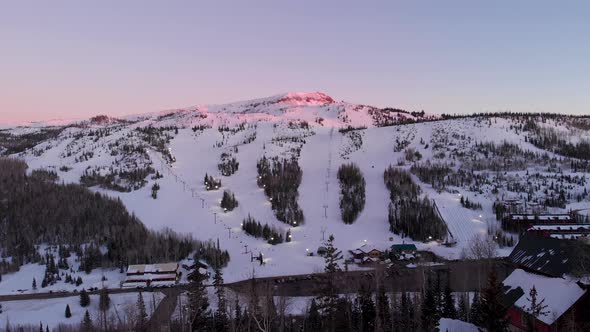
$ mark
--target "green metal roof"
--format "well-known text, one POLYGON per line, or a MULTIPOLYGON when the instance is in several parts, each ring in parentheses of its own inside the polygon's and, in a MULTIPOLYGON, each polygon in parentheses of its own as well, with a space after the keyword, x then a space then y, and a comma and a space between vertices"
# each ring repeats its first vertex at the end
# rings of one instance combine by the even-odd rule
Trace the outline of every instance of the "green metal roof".
POLYGON ((401 251, 412 250, 416 251, 417 249, 415 245, 413 244, 395 244, 391 246, 391 249, 395 251, 401 251))

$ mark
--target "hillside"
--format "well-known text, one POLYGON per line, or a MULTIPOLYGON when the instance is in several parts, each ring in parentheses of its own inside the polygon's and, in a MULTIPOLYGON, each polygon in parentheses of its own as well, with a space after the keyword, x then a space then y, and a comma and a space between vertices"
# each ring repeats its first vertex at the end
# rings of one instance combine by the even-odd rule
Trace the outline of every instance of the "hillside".
MULTIPOLYGON (((495 237, 502 247, 496 254, 506 255, 518 234, 502 231, 493 207, 494 203, 513 197, 550 213, 590 208, 588 189, 589 162, 582 154, 572 158, 560 154, 569 141, 573 147, 590 139, 584 118, 510 115, 488 115, 443 119, 434 115, 339 102, 322 93, 289 93, 266 98, 223 105, 205 105, 115 119, 103 116, 65 126, 41 127, 17 127, 0 131, 0 145, 5 154, 24 159, 31 169, 45 168, 56 172, 61 181, 84 184, 97 192, 120 198, 128 210, 153 231, 168 227, 179 233, 189 233, 199 240, 218 239, 222 248, 230 251, 231 261, 224 271, 226 281, 245 279, 252 275, 263 276, 312 273, 323 269, 322 257, 310 257, 330 234, 334 234, 336 246, 346 252, 366 244, 383 250, 396 243, 415 243, 420 250, 428 250, 447 258, 460 258, 471 239, 477 235, 495 237), (384 182, 384 172, 389 165, 409 173, 411 181, 421 188, 410 200, 428 200, 444 223, 443 234, 422 234, 425 241, 415 241, 390 230, 390 192, 384 182), (356 163, 364 179, 365 203, 354 222, 346 224, 341 220, 339 168, 343 163, 356 163), (272 245, 243 231, 241 225, 248 216, 273 229, 285 240, 291 235, 291 241, 272 245), (531 126, 531 122, 558 132, 565 143, 548 144, 537 139, 547 132, 531 126), (239 204, 234 210, 225 212, 220 205, 224 190, 232 191, 239 204), (260 171, 258 164, 263 157, 282 162, 276 173, 260 171), (263 253, 265 266, 250 259, 263 253), (207 174, 222 183, 203 183, 207 174)), ((420 216, 406 216, 402 206, 396 213, 410 221, 420 216)))

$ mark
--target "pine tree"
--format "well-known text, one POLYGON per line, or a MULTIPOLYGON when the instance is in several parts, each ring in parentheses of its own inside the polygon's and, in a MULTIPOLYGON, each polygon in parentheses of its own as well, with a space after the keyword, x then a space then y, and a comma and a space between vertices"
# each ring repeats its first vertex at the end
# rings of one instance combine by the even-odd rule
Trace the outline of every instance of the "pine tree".
POLYGON ((376 300, 376 304, 380 327, 379 325, 378 330, 386 332, 391 330, 392 319, 390 310, 390 306, 389 299, 386 293, 385 288, 383 284, 381 284, 377 292, 376 300))
POLYGON ((66 305, 65 312, 65 316, 66 318, 70 318, 72 316, 71 311, 69 305, 70 304, 66 305))
POLYGON ((33 278, 32 285, 32 289, 35 290, 37 289, 37 285, 36 280, 37 279, 33 278))
POLYGON ((308 315, 308 316, 305 322, 305 331, 321 331, 322 321, 315 298, 314 300, 313 298, 309 308, 308 315))
POLYGON ((371 292, 362 285, 359 294, 359 303, 361 312, 362 330, 364 332, 371 332, 375 331, 375 324, 376 312, 375 305, 373 301, 371 296, 371 292))
POLYGON ((461 320, 466 322, 470 321, 469 316, 469 299, 468 294, 462 293, 459 297, 458 307, 457 318, 461 320))
POLYGON ((536 331, 536 322, 539 317, 548 315, 551 312, 547 310, 548 306, 544 304, 545 298, 538 301, 537 296, 537 291, 534 284, 529 293, 527 300, 530 304, 526 310, 529 315, 527 324, 531 331, 536 331))
POLYGON ((442 317, 453 319, 457 319, 457 312, 455 304, 455 301, 452 294, 450 286, 450 280, 448 280, 446 285, 445 288, 443 298, 443 308, 442 317))
POLYGON ((200 272, 198 263, 193 265, 192 270, 188 276, 188 305, 189 323, 190 321, 192 331, 202 331, 206 325, 209 314, 208 310, 209 306, 208 298, 204 283, 206 279, 206 275, 200 272))
POLYGON ((412 325, 412 317, 413 307, 412 300, 406 292, 403 292, 401 296, 399 311, 400 315, 400 326, 399 331, 410 331, 412 325))
POLYGON ((480 303, 481 297, 479 293, 480 292, 475 291, 474 293, 473 302, 472 300, 469 316, 469 322, 470 322, 475 325, 480 326, 480 325, 482 321, 481 301, 480 303))
POLYGON ((215 327, 216 331, 221 332, 227 331, 229 329, 229 325, 227 311, 227 307, 223 283, 224 283, 222 272, 218 266, 215 270, 215 273, 213 283, 218 301, 218 308, 215 314, 215 327))
POLYGON ((148 315, 146 309, 145 303, 143 297, 142 292, 139 292, 136 307, 137 305, 137 313, 138 311, 136 326, 139 331, 141 331, 145 329, 147 325, 148 319, 148 315))
POLYGON ((324 320, 327 324, 328 331, 334 331, 335 325, 335 319, 338 303, 338 294, 335 283, 336 274, 342 271, 338 263, 343 258, 341 251, 334 247, 334 236, 330 235, 329 239, 325 244, 326 248, 325 261, 325 280, 321 294, 318 298, 320 309, 324 320))
POLYGON ((507 310, 502 303, 503 295, 502 285, 499 281, 495 270, 492 270, 488 277, 488 282, 481 295, 481 326, 487 329, 488 332, 502 332, 507 330, 508 326, 508 322, 506 318, 507 310))
POLYGON ((427 288, 425 292, 424 297, 421 308, 421 316, 422 328, 426 331, 433 331, 440 318, 438 315, 437 301, 436 299, 435 288, 430 277, 429 276, 427 288))
POLYGON ((84 317, 81 324, 82 326, 82 330, 86 332, 92 331, 93 329, 92 321, 88 310, 86 310, 84 317))
POLYGON ((90 298, 86 290, 85 289, 81 289, 83 290, 80 293, 80 306, 83 307, 87 307, 90 303, 90 298))
POLYGON ((108 310, 110 305, 110 299, 107 288, 102 288, 99 294, 99 309, 104 312, 108 310))
POLYGON ((154 184, 151 189, 151 196, 153 199, 157 199, 157 194, 160 188, 160 187, 158 183, 154 183, 154 184))
POLYGON ((108 329, 107 324, 107 312, 109 308, 110 304, 110 299, 107 288, 103 287, 100 292, 99 297, 99 309, 101 312, 101 324, 103 328, 103 329, 107 330, 108 329))

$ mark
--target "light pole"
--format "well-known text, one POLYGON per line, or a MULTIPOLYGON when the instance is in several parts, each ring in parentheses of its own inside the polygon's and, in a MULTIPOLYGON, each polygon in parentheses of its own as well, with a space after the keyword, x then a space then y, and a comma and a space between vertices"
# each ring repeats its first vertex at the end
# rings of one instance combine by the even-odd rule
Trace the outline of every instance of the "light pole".
POLYGON ((214 212, 214 222, 216 225, 217 219, 217 217, 216 219, 217 215, 217 212, 214 212))
POLYGON ((327 220, 327 211, 328 205, 323 205, 323 207, 325 211, 325 217, 327 220))

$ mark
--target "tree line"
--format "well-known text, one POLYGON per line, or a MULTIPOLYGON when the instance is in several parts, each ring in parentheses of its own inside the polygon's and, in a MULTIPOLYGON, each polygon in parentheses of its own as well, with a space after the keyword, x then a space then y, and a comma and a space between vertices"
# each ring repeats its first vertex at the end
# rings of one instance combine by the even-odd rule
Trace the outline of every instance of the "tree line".
POLYGON ((137 263, 152 263, 172 260, 177 261, 186 257, 195 250, 207 248, 207 244, 196 241, 190 236, 177 234, 169 229, 157 232, 148 230, 135 215, 129 213, 121 201, 99 193, 95 193, 77 184, 57 184, 43 176, 38 176, 39 172, 26 173, 27 165, 24 161, 8 158, 0 158, 0 252, 2 257, 12 257, 13 268, 29 262, 38 262, 42 259, 37 250, 37 245, 42 243, 47 244, 63 245, 78 253, 87 269, 98 267, 119 266, 137 263), (104 253, 97 249, 100 245, 106 249, 104 253))
POLYGON ((304 217, 303 212, 298 203, 298 188, 301 183, 302 175, 302 171, 296 158, 279 160, 278 157, 270 159, 264 157, 257 162, 258 178, 257 182, 259 186, 263 188, 266 195, 269 199, 273 210, 277 219, 294 227, 304 224, 304 217))
POLYGON ((413 180, 411 176, 407 171, 390 166, 384 171, 384 181, 386 186, 390 192, 390 198, 388 218, 390 225, 390 231, 403 237, 408 236, 413 239, 422 241, 431 240, 441 240, 445 238, 447 233, 445 223, 439 216, 432 201, 426 196, 420 197, 421 189, 413 180))
POLYGON ((343 222, 347 224, 352 224, 365 207, 365 179, 359 167, 353 163, 341 165, 338 171, 337 176, 340 183, 340 208, 343 222))

